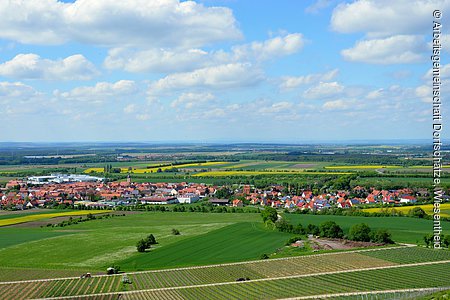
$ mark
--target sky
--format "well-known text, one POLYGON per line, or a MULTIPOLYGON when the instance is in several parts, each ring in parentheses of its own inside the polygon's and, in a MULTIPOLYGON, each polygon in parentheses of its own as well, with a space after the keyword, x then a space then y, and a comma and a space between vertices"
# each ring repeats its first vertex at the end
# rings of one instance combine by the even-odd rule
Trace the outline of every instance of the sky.
POLYGON ((279 142, 300 143, 307 141, 432 139, 431 41, 435 8, 442 11, 441 61, 443 138, 450 138, 449 84, 450 74, 450 0, 364 0, 346 1, 324 0, 309 1, 289 0, 206 0, 189 1, 169 0, 80 0, 68 1, 46 0, 0 1, 0 141, 54 142, 79 141, 219 142, 224 141, 249 142, 279 142))

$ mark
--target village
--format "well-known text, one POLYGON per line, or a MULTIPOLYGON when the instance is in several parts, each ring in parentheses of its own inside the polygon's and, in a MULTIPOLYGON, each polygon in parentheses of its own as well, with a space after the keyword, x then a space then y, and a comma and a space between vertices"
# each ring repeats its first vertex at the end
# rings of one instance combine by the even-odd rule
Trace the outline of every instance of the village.
POLYGON ((58 176, 47 176, 46 178, 30 177, 26 180, 10 180, 5 187, 0 189, 1 208, 17 210, 62 205, 83 206, 87 208, 113 208, 117 206, 124 206, 140 204, 156 205, 179 204, 190 204, 200 201, 208 201, 214 205, 241 207, 248 205, 257 206, 270 206, 275 208, 320 210, 333 207, 342 208, 350 208, 355 206, 383 204, 389 205, 413 204, 418 202, 418 197, 425 197, 429 195, 426 189, 413 190, 409 188, 393 190, 377 190, 373 188, 367 190, 360 186, 355 186, 352 191, 343 190, 332 193, 314 193, 308 189, 301 190, 301 194, 290 193, 288 189, 280 185, 273 185, 264 189, 256 189, 249 185, 242 185, 238 188, 229 191, 228 196, 224 197, 220 190, 228 190, 228 187, 185 182, 177 183, 140 183, 132 182, 129 175, 126 181, 114 182, 104 182, 103 178, 99 178, 90 176, 78 177, 74 175, 62 175, 58 176), (66 178, 63 181, 57 178, 66 178))

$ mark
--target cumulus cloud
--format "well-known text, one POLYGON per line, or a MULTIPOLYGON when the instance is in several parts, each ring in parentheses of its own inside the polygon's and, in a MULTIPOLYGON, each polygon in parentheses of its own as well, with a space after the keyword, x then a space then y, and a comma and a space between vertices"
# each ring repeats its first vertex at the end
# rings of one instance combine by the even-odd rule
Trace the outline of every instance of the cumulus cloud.
POLYGON ((398 35, 382 39, 365 40, 357 42, 353 48, 342 50, 341 55, 348 61, 362 62, 376 64, 399 64, 423 62, 425 58, 423 54, 426 49, 426 44, 422 36, 408 35, 398 35))
POLYGON ((233 63, 231 64, 227 64, 199 69, 192 72, 178 73, 169 75, 161 79, 150 85, 150 93, 162 91, 173 90, 188 88, 233 88, 251 86, 256 84, 263 80, 264 76, 262 71, 248 63, 233 63))
POLYGON ((196 106, 202 106, 215 99, 214 95, 210 93, 182 93, 178 98, 171 103, 171 107, 176 108, 184 108, 188 109, 192 108, 196 106))
POLYGON ((326 98, 336 96, 341 94, 344 90, 344 86, 341 85, 337 82, 320 82, 320 83, 306 90, 303 94, 305 98, 314 99, 326 98))
POLYGON ((73 3, 65 3, 54 0, 43 0, 39 1, 0 1, 0 37, 28 44, 60 44, 72 41, 103 46, 135 46, 150 45, 154 47, 197 47, 220 41, 240 39, 242 36, 231 10, 224 7, 206 7, 193 1, 165 0, 152 1, 142 0, 119 1, 113 0, 78 0, 73 3))
POLYGON ((328 101, 323 104, 323 109, 328 110, 343 110, 348 108, 351 107, 351 103, 347 102, 343 100, 334 100, 332 101, 328 101))
POLYGON ((19 82, 0 82, 0 99, 3 103, 15 100, 28 100, 37 96, 41 94, 32 87, 23 83, 19 82))
POLYGON ((290 102, 284 101, 282 102, 277 102, 272 104, 272 105, 260 108, 259 111, 260 113, 265 114, 279 113, 288 112, 292 112, 293 107, 294 109, 294 104, 290 102))
POLYGON ((160 73, 173 72, 182 72, 192 70, 200 66, 205 66, 208 62, 210 54, 200 49, 177 50, 169 49, 152 49, 140 51, 136 51, 122 48, 115 48, 110 50, 107 57, 104 62, 105 67, 109 69, 122 69, 129 72, 156 72, 160 73))
POLYGON ((89 80, 99 74, 99 73, 95 66, 82 55, 79 54, 70 56, 64 59, 55 60, 45 59, 35 54, 19 54, 11 60, 0 64, 0 76, 23 79, 65 80, 89 80))
POLYGON ((339 71, 338 69, 334 69, 325 73, 310 74, 308 75, 296 77, 282 77, 281 81, 282 81, 280 85, 279 84, 280 89, 284 90, 293 89, 303 85, 313 84, 314 83, 322 81, 329 81, 334 79, 337 75, 339 71))
POLYGON ((337 6, 334 10, 331 19, 331 28, 336 31, 343 33, 366 32, 369 37, 384 37, 392 35, 403 35, 423 33, 428 33, 431 25, 432 12, 437 8, 446 11, 450 10, 450 0, 398 0, 394 1, 388 0, 359 0, 349 3, 343 3, 337 6))
POLYGON ((242 45, 233 47, 232 50, 235 57, 239 60, 246 59, 246 60, 251 59, 261 60, 262 61, 271 59, 296 53, 302 48, 304 44, 304 40, 302 34, 298 33, 293 33, 285 36, 281 36, 269 39, 263 42, 253 42, 249 44, 242 45))
POLYGON ((163 48, 135 49, 120 47, 109 50, 108 55, 104 62, 104 66, 109 69, 121 69, 131 72, 154 72, 158 73, 181 72, 188 72, 196 69, 232 63, 245 62, 260 62, 293 54, 302 49, 304 43, 302 35, 298 33, 294 33, 268 39, 264 41, 257 41, 250 43, 235 46, 228 52, 221 50, 208 52, 198 48, 163 48))
POLYGON ((77 87, 67 92, 61 92, 57 90, 54 93, 55 96, 59 98, 73 101, 94 102, 101 102, 109 99, 114 100, 126 97, 135 94, 138 90, 136 85, 134 81, 126 80, 121 80, 114 83, 104 82, 100 82, 93 86, 89 86, 77 87))

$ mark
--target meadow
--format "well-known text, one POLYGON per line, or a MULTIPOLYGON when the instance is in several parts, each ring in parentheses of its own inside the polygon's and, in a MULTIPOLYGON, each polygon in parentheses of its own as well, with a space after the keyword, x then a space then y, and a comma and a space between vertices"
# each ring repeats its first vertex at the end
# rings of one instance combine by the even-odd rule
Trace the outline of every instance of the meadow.
MULTIPOLYGON (((433 221, 415 218, 405 217, 366 217, 326 215, 315 215, 293 214, 283 214, 292 224, 296 224, 300 223, 304 226, 310 223, 318 225, 326 221, 334 221, 342 227, 345 233, 354 225, 360 223, 366 223, 373 229, 383 228, 389 230, 394 241, 402 243, 408 243, 415 244, 418 242, 423 244, 423 236, 433 232, 432 231, 433 221)), ((450 222, 442 222, 442 226, 445 233, 450 231, 450 222)))

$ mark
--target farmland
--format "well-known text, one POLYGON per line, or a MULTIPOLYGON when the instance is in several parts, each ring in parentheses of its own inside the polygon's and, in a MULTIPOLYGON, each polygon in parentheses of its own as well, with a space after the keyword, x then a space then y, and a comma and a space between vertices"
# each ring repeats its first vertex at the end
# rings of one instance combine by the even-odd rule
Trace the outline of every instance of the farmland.
MULTIPOLYGON (((96 276, 88 279, 70 278, 36 282, 29 281, 0 284, 0 291, 5 299, 16 299, 84 295, 92 294, 97 299, 101 299, 101 293, 121 293, 126 297, 152 299, 167 299, 170 295, 183 299, 200 298, 204 295, 215 295, 220 299, 275 299, 286 297, 355 291, 365 291, 444 286, 448 283, 450 252, 446 251, 438 252, 429 249, 413 247, 376 250, 362 250, 345 253, 332 253, 283 259, 268 260, 222 265, 203 266, 199 267, 128 273, 132 284, 125 286, 121 283, 121 275, 111 276, 96 276), (251 281, 235 282, 236 277, 249 277, 251 281), (439 274, 439 279, 420 276, 425 272, 430 275, 439 274), (16 291, 27 291, 19 295, 16 291), (353 284, 358 277, 358 285, 353 284)), ((83 299, 92 299, 86 295, 83 299)))
POLYGON ((6 218, 0 219, 0 227, 5 226, 42 220, 60 217, 75 216, 81 216, 91 214, 97 214, 111 212, 110 210, 92 210, 88 211, 71 211, 51 213, 44 213, 28 214, 21 216, 15 216, 10 218, 6 218))
MULTIPOLYGON (((384 211, 388 212, 391 210, 402 212, 405 214, 409 214, 408 213, 411 209, 415 207, 419 207, 423 209, 428 215, 432 215, 433 213, 433 208, 434 208, 433 204, 424 204, 426 205, 406 206, 391 208, 373 208, 363 209, 363 211, 371 213, 374 213, 384 211)), ((450 203, 442 203, 440 206, 441 213, 440 211, 441 216, 446 217, 450 217, 450 203)))

